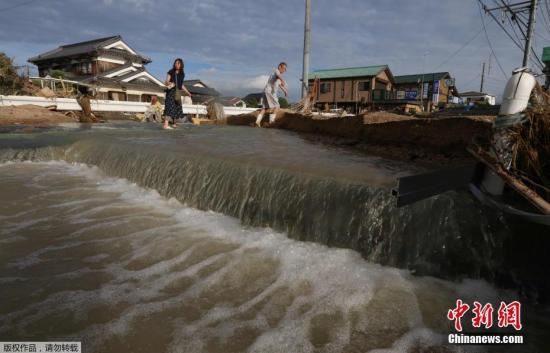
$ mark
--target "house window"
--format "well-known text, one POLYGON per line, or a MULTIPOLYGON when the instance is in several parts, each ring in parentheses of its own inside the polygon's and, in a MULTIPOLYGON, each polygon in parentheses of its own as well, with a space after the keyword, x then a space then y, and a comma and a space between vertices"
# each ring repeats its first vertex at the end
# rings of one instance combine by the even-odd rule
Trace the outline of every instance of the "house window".
POLYGON ((320 93, 322 94, 331 92, 331 83, 321 83, 320 86, 320 93))
POLYGON ((342 82, 341 85, 341 98, 344 98, 345 96, 345 82, 342 82))
POLYGON ((369 91, 370 89, 370 81, 362 81, 358 83, 359 87, 359 91, 369 91))
POLYGON ((92 74, 92 63, 90 62, 86 62, 84 63, 80 63, 79 68, 80 73, 83 74, 92 74))
POLYGON ((127 101, 126 97, 126 93, 122 92, 110 91, 108 93, 109 100, 118 101, 127 101))

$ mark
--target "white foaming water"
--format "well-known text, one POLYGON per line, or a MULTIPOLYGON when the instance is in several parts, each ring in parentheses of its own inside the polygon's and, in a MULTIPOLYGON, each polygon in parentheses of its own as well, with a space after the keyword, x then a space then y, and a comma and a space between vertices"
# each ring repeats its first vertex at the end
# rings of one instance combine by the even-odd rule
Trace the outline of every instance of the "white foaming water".
MULTIPOLYGON (((150 351, 152 342, 166 352, 309 352, 370 351, 379 353, 425 351, 444 343, 448 324, 445 315, 456 299, 495 301, 497 292, 485 282, 471 280, 458 284, 432 278, 417 278, 402 270, 368 263, 354 251, 295 241, 270 229, 245 228, 235 219, 218 214, 187 208, 176 200, 163 198, 156 191, 143 189, 125 180, 106 177, 96 167, 60 162, 3 164, 0 173, 14 184, 26 184, 19 195, 11 195, 12 207, 25 209, 7 216, 0 214, 0 225, 9 220, 12 241, 8 243, 18 255, 11 258, 0 257, 0 283, 21 284, 36 288, 28 293, 16 287, 0 296, 10 307, 0 307, 0 336, 48 337, 80 340, 93 351, 150 351), (46 227, 39 227, 32 219, 48 223, 46 227), (26 194, 33 202, 23 205, 26 194)), ((443 352, 459 351, 448 347, 443 352)), ((468 351, 483 351, 472 346, 468 351)))

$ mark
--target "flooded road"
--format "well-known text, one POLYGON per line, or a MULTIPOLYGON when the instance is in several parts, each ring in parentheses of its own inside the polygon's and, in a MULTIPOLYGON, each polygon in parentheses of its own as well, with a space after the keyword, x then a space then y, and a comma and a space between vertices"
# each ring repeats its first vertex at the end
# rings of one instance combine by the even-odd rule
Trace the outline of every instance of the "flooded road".
POLYGON ((101 130, 0 135, 0 264, 0 338, 4 341, 81 341, 84 352, 526 352, 550 350, 544 336, 550 328, 548 307, 532 301, 524 302, 523 321, 526 346, 445 346, 452 324, 446 317, 458 297, 466 302, 492 303, 537 297, 539 287, 513 285, 528 280, 522 273, 540 276, 525 261, 510 272, 504 248, 515 228, 477 208, 467 195, 452 192, 402 209, 394 209, 389 191, 395 176, 411 173, 415 168, 374 157, 370 159, 349 151, 302 142, 296 135, 257 131, 250 135, 244 130, 182 130, 171 135, 141 129, 108 127, 101 130), (480 278, 494 279, 498 271, 507 272, 516 279, 506 289, 480 278), (535 292, 522 292, 521 288, 535 288, 535 292))

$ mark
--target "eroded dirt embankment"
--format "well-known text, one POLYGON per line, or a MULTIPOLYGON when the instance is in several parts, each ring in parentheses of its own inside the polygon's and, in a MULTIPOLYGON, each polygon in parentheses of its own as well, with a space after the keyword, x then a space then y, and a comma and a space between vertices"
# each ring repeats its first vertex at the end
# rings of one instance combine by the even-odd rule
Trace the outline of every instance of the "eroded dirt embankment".
MULTIPOLYGON (((355 116, 328 118, 304 115, 281 110, 277 117, 277 122, 267 127, 283 129, 300 133, 305 138, 315 142, 351 146, 368 153, 394 159, 442 164, 473 161, 466 148, 474 139, 487 139, 490 133, 494 116, 453 116, 421 118, 381 112, 355 116)), ((38 127, 52 124, 78 121, 78 115, 70 116, 38 106, 27 105, 14 107, 0 107, 0 126, 20 124, 38 127)), ((257 113, 228 116, 222 123, 230 125, 255 126, 257 113)), ((117 112, 115 116, 123 116, 117 112)))
POLYGON ((32 105, 22 105, 20 106, 0 106, 0 126, 14 125, 18 124, 22 125, 41 126, 59 123, 74 122, 78 121, 74 117, 66 115, 62 113, 38 106, 32 105))
MULTIPOLYGON (((475 139, 487 139, 490 134, 494 117, 488 116, 468 116, 437 118, 421 118, 381 112, 358 116, 331 118, 310 117, 290 112, 283 111, 278 114, 276 122, 268 127, 284 129, 304 134, 305 138, 315 141, 343 145, 354 146, 366 152, 401 160, 426 160, 435 162, 439 164, 448 162, 457 163, 467 162, 473 160, 466 149, 475 139)), ((256 113, 228 117, 225 122, 229 125, 244 125, 253 126, 256 118, 256 113)))

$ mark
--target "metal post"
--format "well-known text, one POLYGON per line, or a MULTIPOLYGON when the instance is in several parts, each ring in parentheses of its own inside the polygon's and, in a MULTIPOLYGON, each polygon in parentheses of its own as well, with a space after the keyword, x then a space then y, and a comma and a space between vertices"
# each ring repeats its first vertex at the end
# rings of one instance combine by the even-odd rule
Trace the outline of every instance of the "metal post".
POLYGON ((421 104, 423 107, 423 103, 424 87, 424 76, 422 73, 421 87, 420 94, 420 98, 421 104))
POLYGON ((480 92, 483 93, 484 83, 485 66, 485 61, 482 66, 482 72, 481 79, 480 92))
POLYGON ((302 84, 302 93, 301 97, 303 98, 307 95, 308 91, 308 81, 309 67, 310 45, 311 23, 311 0, 305 0, 305 13, 304 36, 303 63, 302 84))
POLYGON ((524 67, 528 66, 529 58, 531 47, 531 42, 534 29, 536 12, 537 0, 531 0, 530 10, 529 17, 528 29, 525 47, 524 52, 523 63, 523 67, 524 67))
POLYGON ((424 104, 423 100, 424 92, 424 79, 425 63, 428 52, 425 52, 423 56, 422 69, 421 89, 421 93, 420 100, 423 111, 424 109, 424 104))

